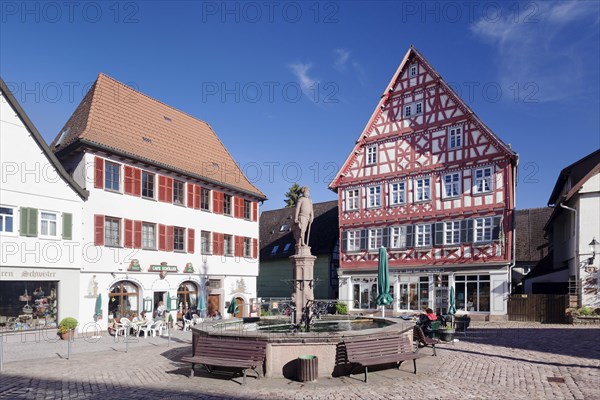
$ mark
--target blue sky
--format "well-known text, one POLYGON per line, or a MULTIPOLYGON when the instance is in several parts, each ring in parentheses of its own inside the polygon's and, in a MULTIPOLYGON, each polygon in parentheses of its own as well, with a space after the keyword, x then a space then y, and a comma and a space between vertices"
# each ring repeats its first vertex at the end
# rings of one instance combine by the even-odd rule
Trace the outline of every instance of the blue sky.
POLYGON ((0 2, 0 73, 47 141, 53 140, 100 71, 131 85, 143 92, 209 123, 250 178, 269 198, 263 209, 282 208, 285 190, 294 182, 311 187, 314 201, 335 200, 335 194, 326 187, 345 159, 409 46, 413 43, 445 79, 497 135, 520 154, 520 172, 517 193, 517 208, 545 207, 560 169, 600 147, 600 3, 595 1, 541 2, 460 2, 378 1, 306 2, 145 1, 141 2, 0 2))

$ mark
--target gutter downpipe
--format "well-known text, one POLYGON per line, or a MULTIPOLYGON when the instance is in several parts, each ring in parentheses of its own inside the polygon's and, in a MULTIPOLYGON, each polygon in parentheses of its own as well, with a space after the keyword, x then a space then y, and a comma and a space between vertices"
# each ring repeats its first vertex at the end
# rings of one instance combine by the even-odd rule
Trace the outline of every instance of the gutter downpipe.
POLYGON ((580 274, 579 245, 579 225, 578 214, 578 210, 565 205, 562 201, 559 206, 574 213, 575 215, 575 255, 576 271, 576 275, 577 283, 579 287, 578 292, 578 304, 582 300, 581 285, 579 285, 580 274))
POLYGON ((516 264, 516 213, 515 209, 516 203, 516 190, 518 171, 518 156, 515 163, 513 170, 513 191, 512 220, 512 239, 511 248, 512 255, 511 260, 508 267, 508 296, 512 295, 512 271, 516 264))

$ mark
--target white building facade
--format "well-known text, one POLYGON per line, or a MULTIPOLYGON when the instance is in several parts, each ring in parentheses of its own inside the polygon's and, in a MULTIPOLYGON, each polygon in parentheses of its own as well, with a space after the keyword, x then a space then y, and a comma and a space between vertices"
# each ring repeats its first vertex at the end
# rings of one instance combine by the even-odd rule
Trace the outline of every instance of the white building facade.
POLYGON ((60 320, 66 317, 79 317, 79 297, 81 259, 82 209, 87 193, 73 181, 48 147, 42 137, 3 81, 0 78, 0 152, 1 174, 0 197, 0 330, 17 331, 55 327, 60 320))
POLYGON ((208 124, 163 104, 101 74, 82 102, 51 145, 59 158, 78 183, 89 191, 89 197, 83 206, 82 231, 83 253, 79 289, 81 323, 96 321, 105 330, 114 319, 155 312, 161 300, 174 319, 189 311, 196 312, 200 309, 199 297, 203 290, 207 291, 207 314, 219 312, 225 316, 228 302, 238 302, 239 316, 249 316, 251 299, 256 298, 256 280, 258 273, 258 203, 266 197, 246 179, 208 124))

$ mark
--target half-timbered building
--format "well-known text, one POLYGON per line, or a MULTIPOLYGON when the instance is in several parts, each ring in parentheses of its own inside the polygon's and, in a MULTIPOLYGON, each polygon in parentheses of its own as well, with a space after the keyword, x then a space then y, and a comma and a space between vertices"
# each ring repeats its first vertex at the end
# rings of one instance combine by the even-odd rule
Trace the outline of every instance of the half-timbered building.
POLYGON ((208 292, 208 312, 218 312, 226 316, 226 302, 233 299, 240 304, 238 316, 248 315, 250 299, 256 298, 256 280, 258 273, 258 203, 266 199, 265 195, 246 178, 212 128, 206 123, 147 96, 101 73, 94 84, 50 146, 77 183, 89 191, 89 196, 83 207, 83 259, 81 271, 81 324, 97 319, 102 329, 110 319, 154 311, 161 300, 172 313, 204 308, 198 299, 204 290, 208 292), (97 301, 98 294, 102 298, 100 310, 97 301))
POLYGON ((397 312, 418 310, 429 307, 445 313, 448 308, 450 288, 454 287, 457 308, 475 315, 492 316, 505 315, 510 265, 513 260, 513 220, 517 155, 484 124, 415 48, 411 46, 384 92, 376 108, 342 167, 330 185, 330 189, 338 193, 341 254, 340 298, 349 301, 350 309, 376 309, 378 250, 379 246, 387 246, 394 302, 390 307, 397 312))

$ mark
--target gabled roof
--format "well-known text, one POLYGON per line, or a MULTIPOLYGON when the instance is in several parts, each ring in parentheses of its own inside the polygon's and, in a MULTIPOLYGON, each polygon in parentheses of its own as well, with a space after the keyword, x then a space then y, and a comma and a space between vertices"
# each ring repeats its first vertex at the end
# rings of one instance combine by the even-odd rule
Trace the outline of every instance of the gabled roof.
POLYGON ((209 124, 141 93, 101 73, 73 114, 50 146, 58 155, 67 154, 80 146, 86 146, 113 153, 152 165, 196 178, 202 181, 238 191, 262 200, 267 198, 260 190, 250 183, 209 124))
MULTIPOLYGON (((292 230, 294 219, 295 208, 291 207, 268 211, 262 211, 259 222, 260 230, 260 258, 261 262, 284 258, 287 258, 295 253, 295 243, 292 230), (285 252, 284 250, 287 244, 290 244, 285 252), (273 250, 275 246, 278 246, 274 253, 273 250)), ((338 201, 328 201, 330 202, 313 203, 314 218, 311 229, 309 244, 313 255, 330 254, 338 238, 339 233, 338 214, 338 201)))
POLYGON ((361 148, 367 140, 369 133, 380 117, 382 111, 392 98, 392 93, 405 69, 411 63, 416 59, 423 65, 430 74, 436 78, 446 93, 458 106, 464 110, 464 114, 471 117, 475 123, 479 125, 483 132, 495 140, 501 150, 512 158, 516 160, 517 154, 512 150, 489 129, 443 79, 440 75, 414 46, 411 45, 395 73, 381 96, 377 106, 371 116, 361 133, 348 157, 335 177, 329 185, 329 189, 336 191, 342 177, 350 166, 361 148))
POLYGON ((48 160, 55 169, 59 175, 83 200, 87 199, 89 193, 78 185, 64 168, 60 162, 52 152, 39 132, 33 123, 29 118, 12 93, 1 77, 0 78, 0 88, 4 96, 26 128, 30 133, 32 137, 48 160))
POLYGON ((543 258, 548 252, 548 240, 544 238, 544 227, 552 212, 551 208, 546 207, 544 208, 536 208, 520 210, 516 210, 516 219, 515 223, 516 233, 515 243, 516 249, 516 262, 537 262, 543 258))
POLYGON ((583 185, 590 177, 600 170, 600 148, 592 153, 564 168, 560 173, 553 190, 548 201, 548 205, 554 205, 570 199, 583 185), (567 189, 566 193, 563 192, 569 179, 571 183, 571 187, 567 189))

